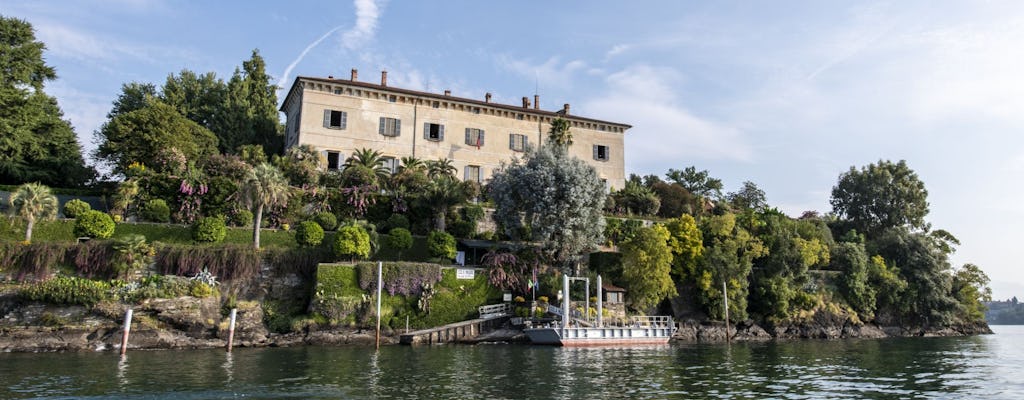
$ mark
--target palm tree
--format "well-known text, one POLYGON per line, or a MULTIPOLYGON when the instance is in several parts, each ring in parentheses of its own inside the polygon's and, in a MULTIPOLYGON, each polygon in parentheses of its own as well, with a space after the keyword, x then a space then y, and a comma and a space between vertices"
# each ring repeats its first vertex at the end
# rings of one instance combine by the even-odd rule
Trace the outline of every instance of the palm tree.
POLYGON ((153 247, 146 242, 145 236, 137 234, 129 234, 116 240, 113 246, 118 255, 118 259, 114 264, 115 268, 119 273, 123 273, 126 280, 131 272, 141 269, 148 265, 152 261, 153 251, 153 247))
POLYGON ((277 168, 267 163, 262 163, 250 170, 240 188, 239 192, 241 200, 254 214, 253 236, 254 248, 259 249, 260 245, 260 227, 264 207, 270 207, 287 202, 290 192, 287 180, 277 168))
POLYGON ((415 157, 403 157, 401 160, 402 164, 396 173, 391 176, 390 183, 390 191, 393 193, 401 190, 402 186, 411 191, 417 191, 428 183, 427 164, 415 157))
POLYGON ((49 187, 38 183, 27 183, 18 187, 15 192, 10 195, 10 211, 11 215, 25 220, 27 224, 25 242, 30 242, 35 222, 39 220, 54 219, 60 206, 57 198, 52 193, 49 187))
POLYGON ((453 206, 465 201, 470 197, 466 185, 462 182, 451 176, 442 176, 431 181, 424 192, 422 199, 434 211, 435 217, 435 229, 439 231, 445 231, 446 227, 446 215, 448 210, 453 206))
POLYGON ((401 163, 402 165, 398 167, 398 172, 413 171, 425 171, 427 166, 423 161, 415 157, 401 157, 401 163))
POLYGON ((446 158, 433 161, 427 161, 426 166, 428 170, 428 176, 432 179, 437 179, 444 176, 454 177, 457 171, 453 164, 451 159, 446 158))
POLYGON ((551 128, 548 134, 549 143, 555 144, 559 147, 564 149, 573 144, 569 121, 561 118, 556 118, 551 123, 551 128))
POLYGON ((390 176, 391 172, 388 167, 383 164, 384 158, 382 154, 375 150, 363 148, 355 151, 345 162, 344 168, 364 168, 372 172, 378 182, 384 182, 390 176))

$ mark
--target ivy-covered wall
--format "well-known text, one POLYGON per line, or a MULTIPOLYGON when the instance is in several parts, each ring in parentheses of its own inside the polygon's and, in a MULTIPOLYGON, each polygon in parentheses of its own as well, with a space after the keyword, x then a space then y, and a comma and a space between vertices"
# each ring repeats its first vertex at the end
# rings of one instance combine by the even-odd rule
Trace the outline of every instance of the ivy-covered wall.
MULTIPOLYGON (((502 293, 489 285, 484 273, 477 273, 474 279, 457 279, 455 268, 444 268, 437 264, 414 263, 385 263, 383 272, 385 290, 382 299, 382 320, 384 326, 394 329, 404 329, 407 318, 411 329, 416 329, 437 326, 477 317, 477 307, 500 302, 502 293)), ((322 318, 332 325, 369 328, 375 324, 375 302, 373 296, 376 286, 376 263, 361 263, 356 265, 348 264, 320 264, 317 270, 315 295, 311 303, 311 311, 315 318, 322 318)))

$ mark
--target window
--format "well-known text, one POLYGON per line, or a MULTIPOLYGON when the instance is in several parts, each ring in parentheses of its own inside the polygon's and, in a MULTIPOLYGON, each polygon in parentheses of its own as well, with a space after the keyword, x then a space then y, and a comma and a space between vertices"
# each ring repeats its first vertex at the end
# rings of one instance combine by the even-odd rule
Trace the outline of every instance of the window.
POLYGON ((472 107, 470 110, 471 113, 476 114, 480 114, 480 108, 478 107, 472 107))
POLYGON ((524 151, 526 147, 527 143, 527 136, 525 135, 513 133, 509 135, 510 141, 509 148, 514 151, 524 151))
POLYGON ((399 163, 397 159, 393 157, 382 157, 381 161, 381 165, 385 167, 392 174, 396 173, 398 168, 399 163))
POLYGON ((341 169, 342 165, 342 158, 340 153, 335 151, 327 151, 327 169, 334 170, 341 169))
POLYGON ((380 117, 379 128, 379 134, 386 136, 395 137, 400 136, 400 120, 395 118, 380 117))
POLYGON ((397 101, 397 97, 395 95, 391 95, 388 97, 388 101, 392 103, 395 103, 397 101))
POLYGON ((516 114, 516 119, 518 120, 522 120, 524 119, 524 115, 522 114, 516 114))
POLYGON ((423 135, 424 139, 432 141, 444 141, 444 125, 436 123, 431 123, 427 122, 429 123, 424 123, 423 135))
POLYGON ((485 134, 484 130, 480 129, 472 128, 466 128, 465 133, 465 144, 479 148, 484 145, 485 139, 485 134))
POLYGON ((324 119, 323 124, 325 128, 334 129, 346 129, 347 123, 347 112, 342 111, 325 109, 324 112, 324 119))
POLYGON ((432 104, 432 108, 436 108, 435 109, 440 107, 440 102, 438 101, 433 101, 432 104))
POLYGON ((482 167, 474 165, 467 165, 464 170, 464 181, 471 181, 481 183, 483 175, 483 171, 482 167))
POLYGON ((607 161, 609 158, 609 151, 608 146, 600 145, 593 145, 593 159, 601 161, 607 161))
POLYGON ((333 92, 335 95, 339 95, 342 94, 342 89, 340 88, 335 88, 333 91, 333 92))

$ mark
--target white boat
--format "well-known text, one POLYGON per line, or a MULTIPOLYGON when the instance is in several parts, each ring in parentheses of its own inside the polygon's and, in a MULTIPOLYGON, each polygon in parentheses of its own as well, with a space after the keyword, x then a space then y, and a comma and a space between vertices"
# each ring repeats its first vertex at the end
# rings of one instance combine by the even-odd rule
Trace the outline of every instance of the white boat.
POLYGON ((570 310, 569 287, 570 276, 563 276, 563 307, 559 310, 562 317, 559 325, 526 328, 523 331, 534 344, 582 347, 587 346, 659 345, 667 344, 676 329, 672 318, 667 316, 636 316, 624 324, 603 325, 602 310, 601 276, 597 277, 597 314, 596 323, 592 326, 586 321, 576 321, 564 310, 570 310))

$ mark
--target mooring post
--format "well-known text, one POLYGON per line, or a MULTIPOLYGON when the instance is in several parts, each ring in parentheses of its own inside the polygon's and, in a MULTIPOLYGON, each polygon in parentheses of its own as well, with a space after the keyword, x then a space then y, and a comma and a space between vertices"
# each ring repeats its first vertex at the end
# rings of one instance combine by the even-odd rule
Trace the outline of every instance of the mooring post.
POLYGON ((730 332, 729 309, 728 305, 728 301, 727 286, 725 281, 723 279, 723 291, 725 323, 725 330, 726 328, 725 334, 727 343, 731 343, 730 332))
POLYGON ((603 327, 603 298, 602 300, 603 294, 602 286, 603 284, 601 275, 598 275, 596 279, 597 293, 597 297, 596 304, 597 310, 596 323, 597 327, 603 327))
POLYGON ((121 344, 121 348, 120 355, 124 356, 127 350, 128 342, 130 331, 131 322, 133 314, 133 310, 129 307, 126 311, 124 322, 123 333, 121 344))
POLYGON ((233 347, 233 339, 235 331, 237 309, 233 308, 230 313, 229 326, 229 334, 227 346, 227 352, 231 352, 233 347))
POLYGON ((379 349, 380 345, 380 337, 381 315, 381 308, 382 280, 382 262, 378 261, 378 268, 377 281, 378 285, 377 290, 377 308, 376 312, 377 316, 376 327, 376 349, 380 350, 379 349))

